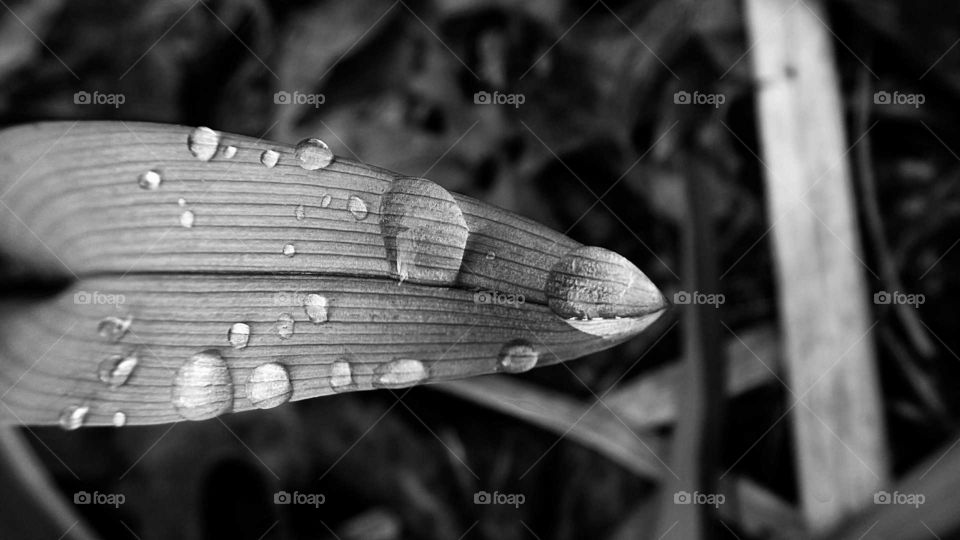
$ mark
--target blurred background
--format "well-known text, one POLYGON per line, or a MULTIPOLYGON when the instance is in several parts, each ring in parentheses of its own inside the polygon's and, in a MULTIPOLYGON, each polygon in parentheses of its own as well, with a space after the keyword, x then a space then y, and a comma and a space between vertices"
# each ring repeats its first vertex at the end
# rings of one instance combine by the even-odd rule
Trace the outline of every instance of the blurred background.
MULTIPOLYGON (((791 506, 798 498, 790 423, 779 421, 792 402, 779 374, 778 304, 754 100, 756 94, 743 7, 739 1, 432 0, 280 1, 131 0, 127 1, 5 1, 0 14, 0 125, 59 119, 145 121, 198 125, 287 143, 318 136, 338 154, 412 176, 425 175, 449 190, 463 193, 542 222, 584 244, 606 247, 631 259, 673 300, 683 299, 683 235, 690 222, 686 181, 696 177, 707 194, 718 276, 718 311, 729 362, 755 354, 774 370, 748 375, 727 402, 718 465, 791 506)), ((617 447, 615 431, 651 450, 670 437, 679 386, 676 362, 685 352, 677 310, 644 335, 604 353, 515 377, 525 388, 551 396, 549 405, 535 396, 498 411, 456 391, 424 388, 339 395, 197 423, 66 432, 51 427, 22 430, 68 504, 80 493, 124 494, 124 504, 70 504, 94 533, 105 538, 425 538, 630 538, 654 494, 654 481, 603 449, 617 447), (573 420, 601 397, 615 422, 583 412, 595 444, 574 440, 556 423, 573 420), (280 492, 323 496, 322 504, 274 504, 280 492), (480 492, 510 497, 513 504, 475 504, 480 492), (520 409, 554 423, 531 421, 520 409)), ((871 303, 892 472, 897 476, 954 439, 960 418, 958 313, 960 202, 960 56, 957 3, 845 0, 827 3, 849 141, 859 140, 869 126, 870 150, 849 153, 856 176, 869 170, 871 193, 856 194, 866 269, 892 265, 903 292, 923 296, 908 326, 883 299, 871 303), (899 102, 876 92, 915 96, 899 102)), ((729 522, 722 534, 740 538, 778 538, 778 531, 729 522)), ((872 295, 890 289, 877 270, 864 271, 872 295)), ((2 502, 15 510, 15 493, 2 502)))

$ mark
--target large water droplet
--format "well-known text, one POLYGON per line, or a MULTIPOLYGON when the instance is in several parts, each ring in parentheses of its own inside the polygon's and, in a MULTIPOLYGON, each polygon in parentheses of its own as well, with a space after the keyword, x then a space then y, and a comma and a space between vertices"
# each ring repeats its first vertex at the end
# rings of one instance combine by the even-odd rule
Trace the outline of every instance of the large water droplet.
POLYGON ((296 207, 294 213, 295 217, 298 221, 302 221, 306 216, 306 211, 304 205, 301 204, 296 207))
POLYGON ((188 137, 188 149, 194 156, 202 161, 208 161, 212 159, 216 153, 219 146, 220 136, 217 132, 207 127, 197 127, 192 131, 188 137))
POLYGON ((400 281, 408 279, 434 284, 454 284, 461 267, 469 232, 459 205, 449 192, 433 182, 422 178, 398 178, 384 195, 381 204, 381 231, 392 271, 400 281))
POLYGON ((288 313, 281 313, 278 318, 276 327, 278 334, 281 339, 288 339, 293 336, 295 323, 294 318, 288 313))
POLYGON ((261 153, 260 160, 261 164, 268 168, 272 168, 278 163, 279 157, 279 153, 273 150, 265 150, 261 153))
POLYGON ((192 228, 195 220, 195 216, 193 212, 189 210, 185 210, 180 216, 180 223, 182 227, 188 228, 192 228))
POLYGON ((98 369, 98 376, 100 380, 113 388, 116 388, 125 384, 138 364, 139 359, 137 351, 132 351, 125 355, 115 355, 102 360, 98 369))
POLYGON ((368 216, 368 208, 366 202, 358 196, 350 196, 348 200, 348 209, 350 212, 358 221, 363 220, 368 216))
POLYGON ((425 366, 421 361, 413 359, 397 359, 381 365, 374 370, 374 386, 380 388, 399 388, 413 385, 424 380, 427 376, 427 371, 425 366))
POLYGON ((323 208, 328 208, 332 200, 332 198, 329 194, 325 194, 321 197, 320 206, 323 208))
POLYGON ((335 391, 339 391, 353 383, 351 364, 344 361, 336 361, 331 366, 329 384, 335 391))
POLYGON ((510 373, 519 373, 527 371, 536 366, 539 358, 539 352, 526 340, 519 339, 507 343, 501 350, 499 357, 498 364, 501 370, 510 373))
POLYGON ((130 327, 133 320, 132 316, 128 316, 124 318, 113 316, 107 316, 99 322, 97 330, 99 335, 111 342, 115 342, 119 340, 126 334, 130 327))
POLYGON ((173 383, 172 396, 173 405, 184 418, 191 420, 200 420, 212 418, 230 410, 233 402, 233 386, 229 370, 219 351, 211 349, 195 354, 178 369, 173 383))
POLYGON ((247 396, 254 406, 263 409, 273 408, 290 400, 293 391, 289 375, 285 367, 277 363, 268 363, 259 366, 252 371, 246 385, 247 396))
POLYGON ((227 336, 229 342, 234 349, 242 349, 246 347, 248 343, 251 329, 249 325, 245 323, 239 322, 232 325, 228 331, 227 336))
POLYGON ((327 144, 320 140, 315 138, 301 140, 295 147, 295 155, 301 167, 308 170, 314 170, 327 167, 333 159, 333 155, 327 144))
POLYGON ((157 171, 151 170, 140 174, 138 177, 138 183, 139 187, 149 190, 154 190, 158 188, 163 180, 161 176, 157 171))
POLYGON ((68 430, 75 430, 83 426, 83 424, 89 411, 89 406, 69 406, 62 411, 59 417, 59 423, 62 428, 68 430))
POLYGON ((222 155, 227 159, 233 158, 237 152, 237 148, 231 145, 227 145, 222 148, 222 155))
POLYGON ((307 316, 310 321, 316 324, 322 323, 328 321, 328 299, 324 296, 317 294, 309 294, 304 297, 303 305, 307 316))
POLYGON ((118 427, 122 427, 126 424, 127 418, 126 414, 121 411, 116 411, 112 418, 112 422, 113 426, 118 427))
POLYGON ((285 245, 284 244, 282 251, 283 255, 284 255, 288 257, 293 257, 296 253, 296 249, 294 245, 289 243, 285 245))

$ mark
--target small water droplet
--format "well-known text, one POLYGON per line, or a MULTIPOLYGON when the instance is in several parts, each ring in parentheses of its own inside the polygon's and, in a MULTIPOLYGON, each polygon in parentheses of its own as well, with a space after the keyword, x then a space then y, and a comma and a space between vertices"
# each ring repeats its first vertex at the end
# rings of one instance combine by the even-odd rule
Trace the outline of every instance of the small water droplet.
POLYGON ((315 138, 301 140, 295 147, 295 155, 301 167, 308 170, 314 170, 327 167, 333 159, 333 155, 327 144, 320 140, 315 138))
POLYGON ((286 402, 291 398, 293 389, 287 369, 279 363, 268 363, 259 366, 252 371, 246 386, 247 398, 257 407, 263 409, 273 408, 286 402))
POLYGON ((98 370, 98 376, 101 381, 108 384, 111 388, 116 388, 125 384, 138 364, 139 359, 137 351, 132 351, 125 355, 113 355, 101 361, 98 370))
POLYGON ((122 427, 126 424, 127 418, 126 414, 122 411, 118 411, 113 414, 112 422, 113 426, 118 427, 122 427))
POLYGON ((353 383, 352 372, 351 366, 348 362, 342 361, 336 361, 331 366, 329 384, 336 392, 353 383))
POLYGON ((260 157, 261 164, 268 168, 272 168, 278 163, 279 157, 279 153, 273 150, 268 150, 263 151, 260 157))
POLYGON ((278 334, 281 339, 288 339, 293 336, 294 332, 295 322, 294 318, 288 313, 281 313, 278 318, 277 323, 277 330, 278 334))
POLYGON ((422 381, 427 377, 427 371, 425 366, 421 361, 413 359, 397 359, 381 365, 374 370, 374 386, 380 388, 398 388, 410 386, 422 381))
POLYGON ((187 201, 183 198, 179 198, 178 201, 178 206, 183 207, 185 207, 187 203, 187 201))
POLYGON ((228 331, 227 337, 230 344, 236 349, 242 349, 246 347, 248 343, 250 335, 250 326, 245 323, 239 322, 232 325, 228 331))
POLYGON ((310 321, 316 324, 327 322, 328 318, 328 299, 324 296, 317 294, 307 294, 304 299, 303 306, 307 316, 310 321))
POLYGON ((227 145, 222 148, 222 153, 224 157, 228 159, 232 158, 236 155, 237 151, 236 147, 231 145, 227 145))
POLYGON ((194 156, 202 161, 210 161, 216 153, 219 146, 220 136, 217 132, 207 127, 197 127, 192 131, 188 137, 188 149, 194 156))
POLYGON ((493 260, 496 258, 496 254, 495 253, 491 251, 486 255, 486 259, 489 260, 493 260))
POLYGON ((282 250, 283 255, 287 256, 288 257, 292 257, 296 254, 296 250, 294 245, 289 243, 285 245, 284 246, 282 250))
POLYGON ((298 205, 295 209, 295 216, 298 221, 302 221, 306 216, 306 211, 304 205, 298 205))
POLYGON ((83 424, 89 411, 89 406, 69 406, 62 411, 59 418, 59 423, 62 428, 66 430, 75 430, 83 426, 83 424))
POLYGON ((348 202, 348 209, 353 216, 358 220, 364 220, 368 214, 368 210, 366 202, 358 196, 350 196, 348 202))
POLYGON ((181 214, 180 219, 180 223, 182 227, 188 228, 192 228, 195 220, 195 216, 193 212, 188 209, 181 214))
POLYGON ((381 199, 380 216, 381 232, 391 270, 401 282, 410 279, 418 282, 445 285, 452 284, 456 281, 462 265, 469 231, 458 203, 448 191, 430 180, 404 177, 396 179, 381 199))
POLYGON ((149 170, 139 175, 138 180, 138 185, 143 189, 150 190, 154 190, 158 188, 162 181, 162 177, 157 171, 149 170))
POLYGON ((111 342, 115 342, 121 339, 128 331, 132 323, 132 316, 128 316, 124 318, 113 316, 108 316, 101 320, 98 325, 97 330, 99 335, 111 342))
POLYGON ((320 206, 323 208, 328 208, 332 200, 332 197, 328 194, 324 194, 321 198, 320 206))
POLYGON ((539 352, 528 341, 520 339, 509 342, 501 349, 498 364, 503 371, 510 373, 519 373, 527 371, 536 366, 539 358, 539 352))
POLYGON ((229 370, 219 351, 212 349, 193 354, 178 370, 174 379, 172 393, 172 403, 182 417, 191 420, 201 420, 214 417, 231 410, 233 401, 233 386, 229 370))

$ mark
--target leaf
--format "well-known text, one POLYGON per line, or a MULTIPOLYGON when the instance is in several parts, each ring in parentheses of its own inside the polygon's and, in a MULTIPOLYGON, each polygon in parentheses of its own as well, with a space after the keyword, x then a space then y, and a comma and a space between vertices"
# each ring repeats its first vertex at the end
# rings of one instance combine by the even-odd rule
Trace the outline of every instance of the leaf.
POLYGON ((338 157, 325 167, 307 170, 293 147, 233 135, 158 124, 91 122, 37 124, 0 131, 1 246, 22 263, 40 272, 73 279, 68 288, 46 301, 12 301, 2 316, 0 347, 4 412, 23 423, 77 425, 146 424, 196 419, 343 391, 391 388, 502 371, 511 373, 574 358, 613 346, 639 333, 661 315, 667 304, 655 286, 627 260, 606 250, 584 246, 527 219, 442 189, 428 180, 408 178, 338 157), (276 152, 276 166, 262 164, 263 152, 276 152))

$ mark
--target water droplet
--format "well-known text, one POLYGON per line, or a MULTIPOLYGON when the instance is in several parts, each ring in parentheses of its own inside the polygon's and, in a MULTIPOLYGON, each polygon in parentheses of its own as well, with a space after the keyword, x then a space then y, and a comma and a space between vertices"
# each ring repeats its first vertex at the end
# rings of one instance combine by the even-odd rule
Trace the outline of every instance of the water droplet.
POLYGON ((126 414, 122 411, 118 411, 113 414, 112 422, 113 426, 118 427, 122 427, 126 424, 127 418, 126 414))
POLYGON ((196 353, 179 368, 174 379, 172 393, 172 401, 179 414, 188 420, 200 420, 212 418, 230 410, 233 402, 233 386, 229 370, 219 351, 213 349, 196 353))
POLYGON ((224 157, 228 159, 232 158, 236 155, 237 151, 236 147, 231 145, 227 145, 222 148, 222 153, 224 157))
POLYGON ((59 423, 62 428, 66 430, 75 430, 83 426, 83 424, 89 411, 89 406, 69 406, 62 411, 59 417, 59 423))
POLYGON ((113 316, 107 316, 99 322, 97 330, 99 335, 111 342, 115 342, 121 339, 129 329, 133 319, 131 315, 124 318, 113 316))
POLYGON ((160 174, 157 171, 151 170, 140 174, 138 178, 138 184, 142 189, 153 190, 157 189, 160 185, 162 181, 160 174))
POLYGON ((116 388, 125 384, 138 364, 139 359, 137 351, 132 351, 125 355, 113 355, 101 361, 98 370, 98 376, 101 381, 108 384, 111 388, 116 388))
POLYGON ((183 207, 185 207, 187 203, 187 201, 183 198, 179 198, 178 201, 178 206, 183 207))
POLYGON ((326 322, 328 319, 328 299, 324 296, 316 294, 308 294, 304 299, 303 306, 307 316, 311 322, 317 324, 326 322))
POLYGON ((433 182, 422 178, 398 178, 384 195, 381 204, 381 230, 391 270, 401 282, 407 279, 428 283, 448 285, 455 283, 462 264, 469 231, 459 205, 449 192, 433 182))
POLYGON ((331 369, 329 383, 332 388, 336 391, 352 384, 353 383, 351 366, 348 362, 342 361, 338 361, 331 364, 331 369))
POLYGON ((188 137, 188 148, 191 154, 202 161, 210 161, 216 153, 219 146, 220 136, 217 132, 207 127, 197 127, 192 131, 188 137))
POLYGON ((272 168, 278 163, 279 157, 279 153, 273 150, 268 150, 263 151, 260 157, 261 164, 268 168, 272 168))
POLYGON ((245 323, 239 322, 232 325, 228 331, 227 335, 229 343, 236 349, 242 349, 246 347, 248 343, 251 329, 249 325, 245 323))
POLYGON ((491 251, 486 255, 486 259, 489 260, 493 260, 496 258, 496 254, 495 253, 491 251))
POLYGON ((295 217, 298 221, 302 221, 306 216, 306 211, 304 205, 298 205, 295 209, 295 217))
POLYGON ((268 363, 259 366, 252 371, 246 386, 247 398, 257 407, 263 409, 273 408, 290 400, 293 391, 289 375, 285 367, 277 363, 268 363))
POLYGON ((283 249, 282 250, 283 255, 284 255, 288 257, 292 257, 295 255, 296 251, 295 246, 292 244, 287 243, 289 244, 284 245, 283 249))
POLYGON ((381 365, 374 370, 374 386, 380 388, 398 388, 410 386, 418 383, 424 380, 427 376, 427 369, 421 361, 412 359, 397 359, 381 365))
POLYGON ((327 167, 333 159, 333 155, 327 144, 320 140, 315 138, 301 140, 295 147, 295 155, 301 167, 308 170, 314 170, 327 167))
POLYGON ((366 202, 358 196, 350 196, 348 202, 348 209, 353 216, 358 220, 364 220, 368 214, 368 210, 366 202))
POLYGON ((194 213, 190 210, 186 210, 181 214, 180 219, 180 223, 182 227, 188 228, 192 228, 194 223, 195 217, 194 213))
POLYGON ((328 194, 324 194, 321 198, 320 206, 323 208, 328 208, 332 200, 332 197, 328 194))
POLYGON ((295 323, 294 318, 288 313, 281 313, 278 318, 277 323, 277 330, 278 334, 281 339, 288 339, 293 336, 295 323))
POLYGON ((527 341, 521 339, 512 341, 506 344, 501 350, 498 363, 502 371, 510 373, 519 373, 527 371, 536 366, 539 358, 539 352, 527 341))

